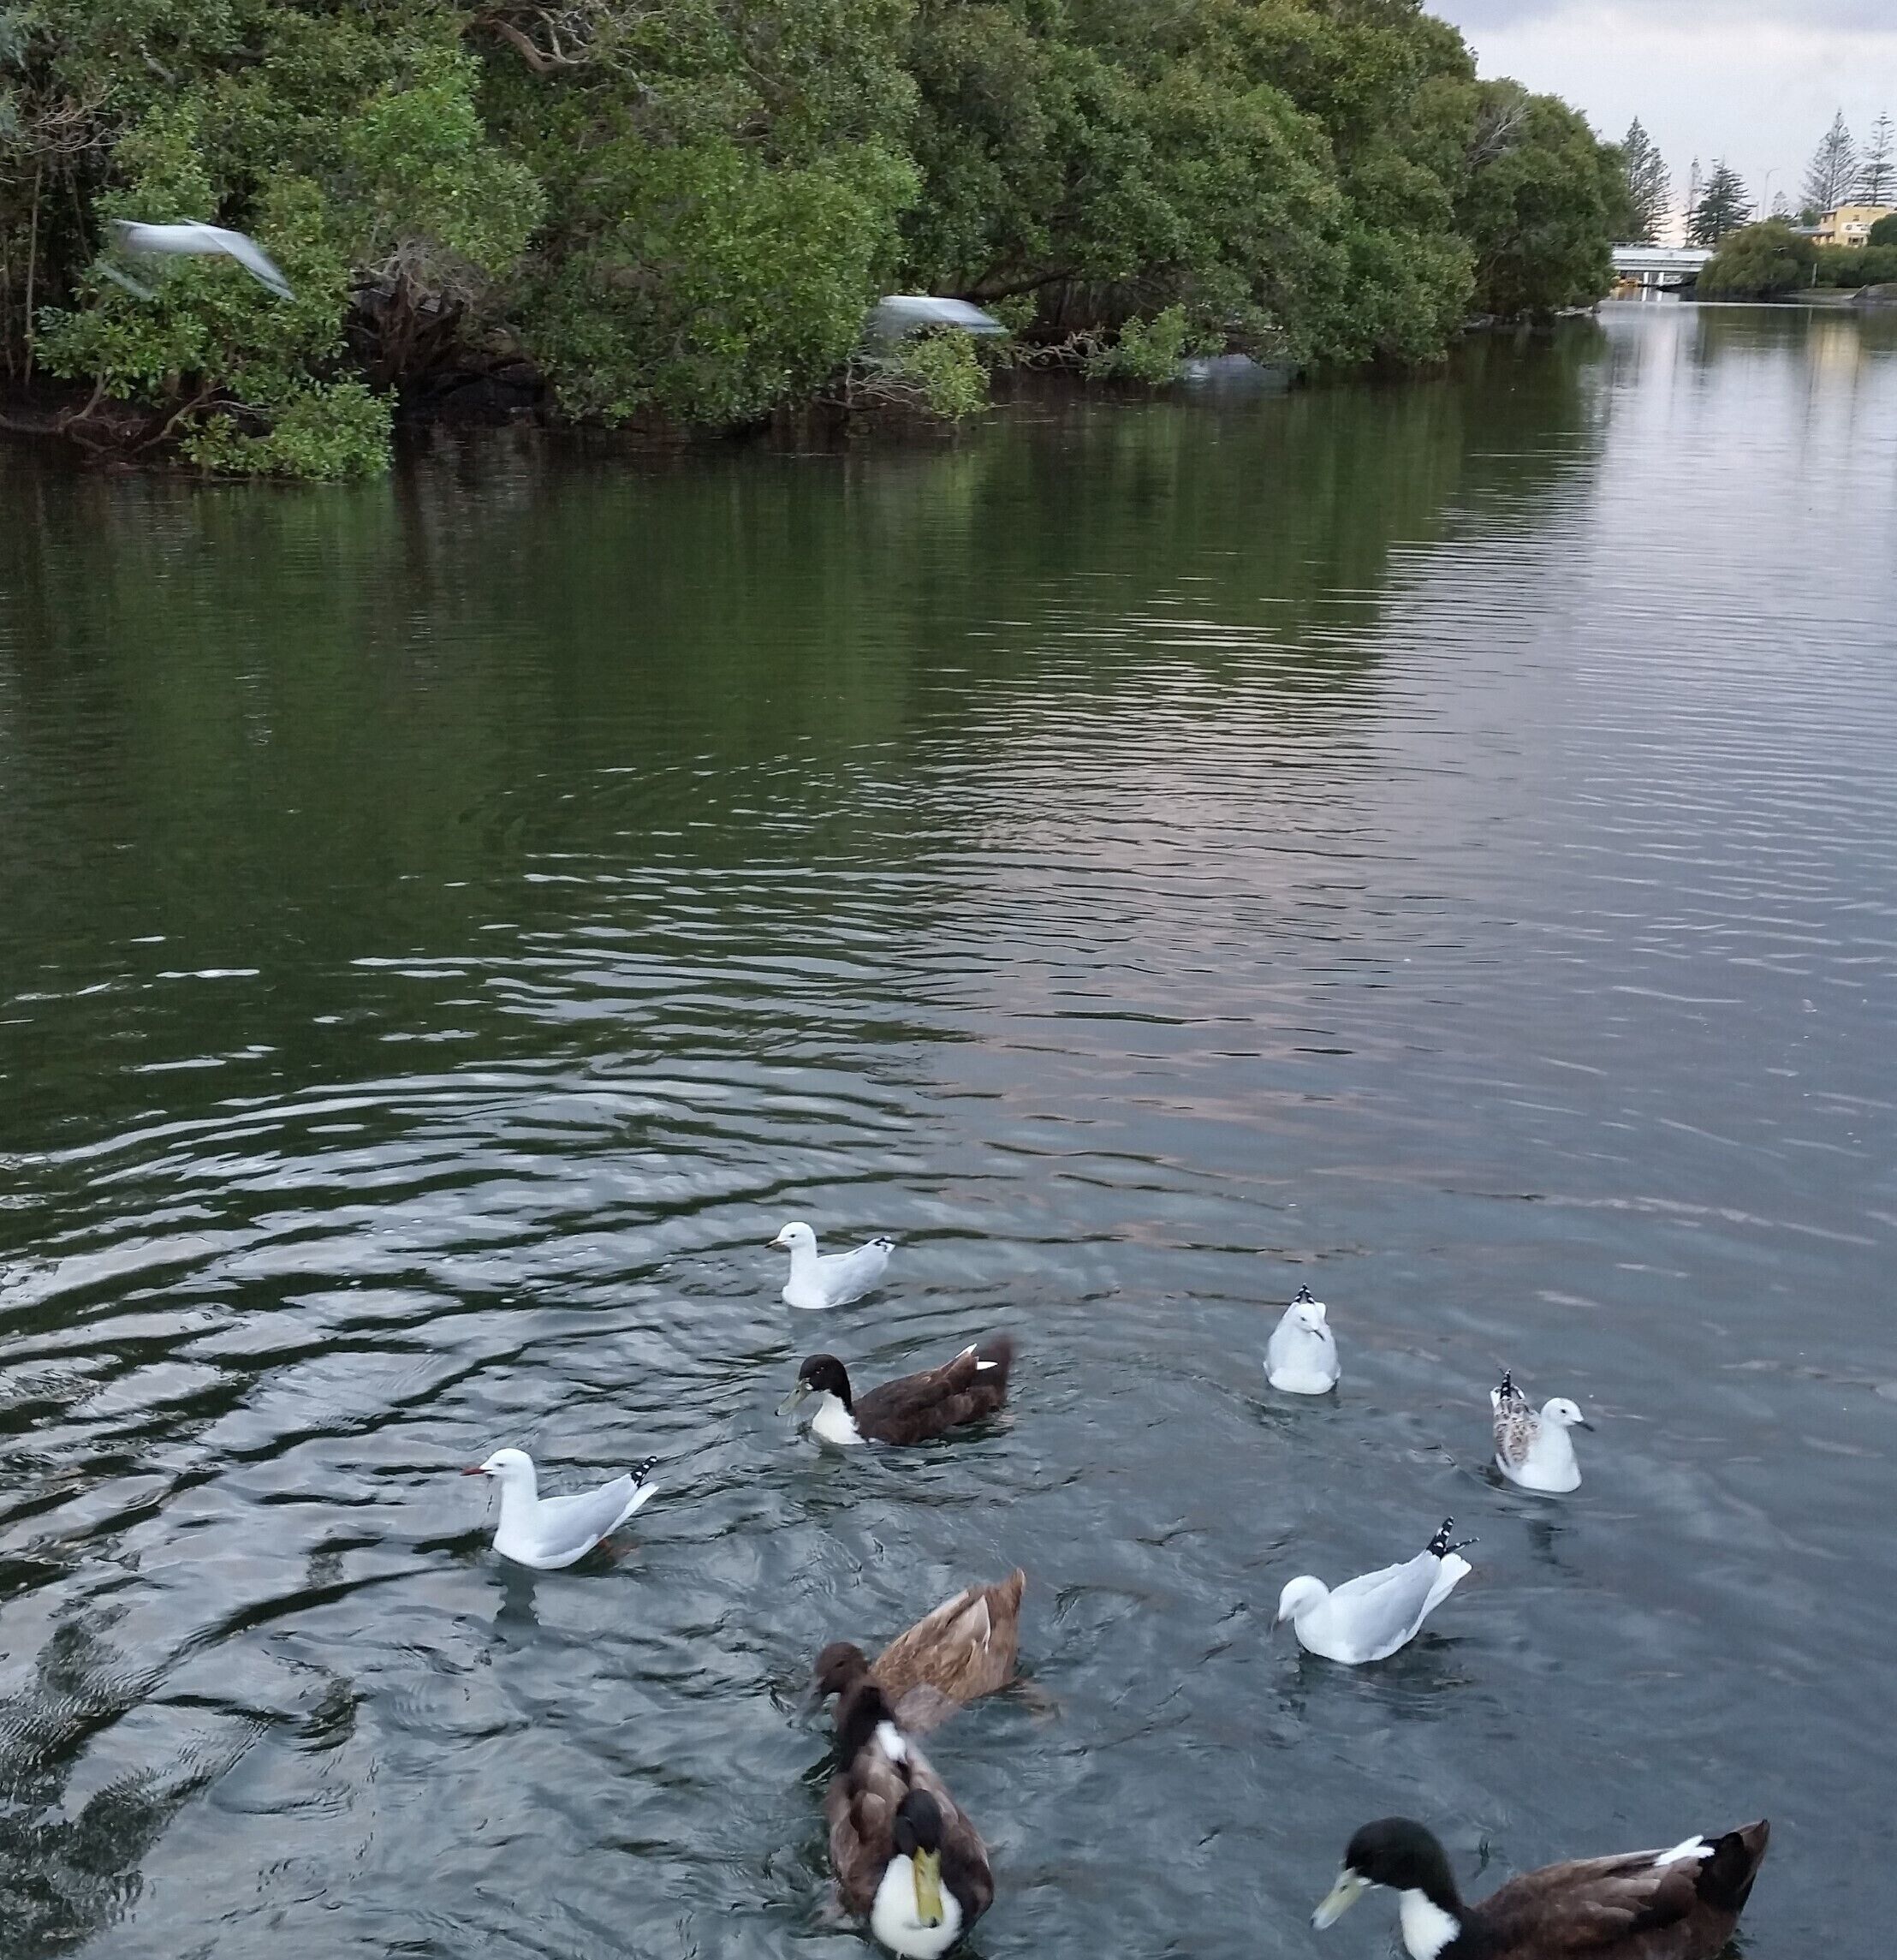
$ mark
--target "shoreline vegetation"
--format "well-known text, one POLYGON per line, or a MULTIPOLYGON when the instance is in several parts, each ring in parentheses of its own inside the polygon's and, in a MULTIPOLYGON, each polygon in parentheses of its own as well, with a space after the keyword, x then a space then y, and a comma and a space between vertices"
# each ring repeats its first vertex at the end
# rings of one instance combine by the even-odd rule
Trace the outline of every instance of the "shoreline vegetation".
POLYGON ((1546 317, 1602 296, 1628 206, 1620 155, 1560 99, 1478 76, 1460 34, 1406 0, 602 0, 458 6, 415 0, 45 0, 0 10, 0 427, 104 456, 225 473, 349 479, 385 468, 396 421, 529 419, 667 437, 744 431, 790 414, 963 417, 984 407, 996 365, 1151 384, 1171 378, 1183 356, 1232 350, 1304 372, 1435 363, 1467 319, 1546 317), (295 297, 275 295, 227 261, 185 260, 128 286, 105 249, 111 220, 204 220, 251 233, 285 273, 295 297), (860 337, 870 304, 895 290, 965 297, 1009 327, 1002 343, 946 333, 866 355, 860 337))

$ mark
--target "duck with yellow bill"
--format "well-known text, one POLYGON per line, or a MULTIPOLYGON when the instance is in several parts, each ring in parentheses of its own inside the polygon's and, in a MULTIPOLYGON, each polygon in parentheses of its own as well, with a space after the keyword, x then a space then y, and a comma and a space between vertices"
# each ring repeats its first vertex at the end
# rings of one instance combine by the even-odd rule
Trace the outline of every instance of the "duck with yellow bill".
POLYGON ((993 1901, 993 1881, 983 1840, 914 1743, 900 1730, 891 1705, 879 1686, 866 1676, 847 1689, 837 1711, 841 1766, 833 1777, 825 1801, 832 1864, 841 1903, 853 1915, 866 1919, 877 1942, 907 1960, 937 1960, 949 1951, 993 1901))

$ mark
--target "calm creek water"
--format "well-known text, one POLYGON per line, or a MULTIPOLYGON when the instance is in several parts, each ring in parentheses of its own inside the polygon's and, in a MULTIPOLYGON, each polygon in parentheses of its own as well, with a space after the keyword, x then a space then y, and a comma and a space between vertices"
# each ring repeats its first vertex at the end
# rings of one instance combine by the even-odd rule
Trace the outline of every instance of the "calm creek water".
POLYGON ((830 1637, 883 1638, 967 1578, 1030 1570, 1023 1653, 1037 1689, 962 1716, 932 1753, 991 1841, 999 1897, 972 1944, 981 1956, 1377 1956, 1388 1950, 1387 1899, 1318 1936, 1306 1921, 1356 1824, 1395 1809, 1436 1823, 1474 1891, 1512 1869, 1770 1815, 1775 1837, 1744 1937, 1751 1960, 1877 1953, 1889 1931, 1897 1213, 1897 323, 1660 306, 1612 308, 1551 342, 1476 343, 1446 379, 1260 399, 1021 406, 943 447, 562 462, 504 438, 437 451, 376 488, 316 492, 80 475, 13 450, 0 463, 0 1948, 3 1954, 842 1960, 867 1948, 824 1915, 825 1729, 797 1706, 808 1657, 830 1637), (976 1437, 888 1459, 822 1452, 773 1413, 802 1353, 832 1347, 874 1380, 1008 1326, 1023 1350, 1012 1415, 976 1437), (621 1561, 536 1576, 496 1563, 483 1486, 449 1474, 502 1443, 527 1443, 566 1488, 654 1452, 663 1486, 621 1561), (1270 1622, 1282 1582, 1406 1558, 1453 1512, 1478 1570, 1410 1650, 1356 1673, 1305 1658, 1270 1622), (1592 1415, 1581 1492, 1551 1504, 1491 1481, 1486 1394, 1502 1364, 1592 1415), (788 1217, 902 1242, 883 1296, 820 1319, 782 1308, 771 1236, 788 1217), (1331 1402, 1273 1397, 1258 1365, 1275 1308, 1305 1281, 1329 1302, 1347 1372, 1331 1402))

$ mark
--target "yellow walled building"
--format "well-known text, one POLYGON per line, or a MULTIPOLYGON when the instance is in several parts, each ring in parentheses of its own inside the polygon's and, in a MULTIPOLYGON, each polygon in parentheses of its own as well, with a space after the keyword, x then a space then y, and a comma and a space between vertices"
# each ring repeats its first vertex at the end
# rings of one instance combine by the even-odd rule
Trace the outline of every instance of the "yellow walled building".
POLYGON ((1815 243, 1822 247, 1833 246, 1857 248, 1865 246, 1870 229, 1881 217, 1897 214, 1897 207, 1888 206, 1848 205, 1824 213, 1813 235, 1815 243))

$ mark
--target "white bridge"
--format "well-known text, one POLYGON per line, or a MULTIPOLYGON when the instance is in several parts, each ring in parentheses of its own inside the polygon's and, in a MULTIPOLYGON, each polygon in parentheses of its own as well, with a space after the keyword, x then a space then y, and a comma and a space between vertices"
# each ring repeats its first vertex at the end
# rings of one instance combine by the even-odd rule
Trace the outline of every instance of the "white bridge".
POLYGON ((1699 271, 1713 253, 1702 247, 1678 247, 1632 243, 1615 245, 1612 249, 1612 265, 1617 277, 1650 290, 1671 289, 1695 283, 1699 271))

